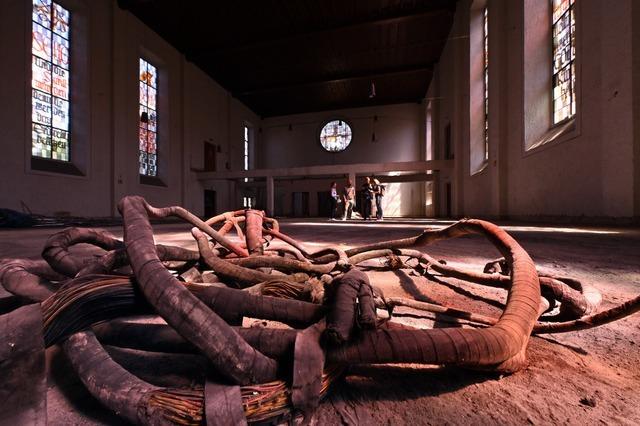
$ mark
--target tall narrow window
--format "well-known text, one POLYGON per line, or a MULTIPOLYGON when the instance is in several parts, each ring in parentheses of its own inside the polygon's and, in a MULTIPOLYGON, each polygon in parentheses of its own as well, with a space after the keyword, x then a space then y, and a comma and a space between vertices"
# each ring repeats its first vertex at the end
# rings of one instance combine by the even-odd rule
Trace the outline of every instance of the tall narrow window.
MULTIPOLYGON (((243 157, 244 163, 244 171, 249 170, 250 159, 249 158, 249 127, 245 125, 244 128, 244 153, 243 157)), ((249 180, 248 178, 244 178, 244 182, 248 182, 249 180)))
POLYGON ((488 59, 489 55, 488 46, 488 10, 486 6, 483 10, 483 73, 484 95, 484 159, 488 161, 489 153, 489 107, 488 84, 488 78, 489 74, 488 67, 488 59))
POLYGON ((69 162, 70 123, 70 12, 51 0, 34 0, 32 18, 32 156, 69 162))
POLYGON ((140 57, 139 62, 139 166, 139 171, 140 175, 157 177, 157 131, 158 127, 157 116, 157 68, 145 60, 140 57))
POLYGON ((553 47, 553 125, 571 117, 576 113, 575 85, 575 31, 574 0, 552 0, 552 25, 553 47))

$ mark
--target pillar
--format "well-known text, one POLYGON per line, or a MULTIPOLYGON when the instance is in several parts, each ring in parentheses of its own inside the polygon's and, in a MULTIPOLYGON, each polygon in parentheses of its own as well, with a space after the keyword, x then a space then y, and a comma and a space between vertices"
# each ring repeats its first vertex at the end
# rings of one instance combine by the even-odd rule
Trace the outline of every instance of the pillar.
POLYGON ((275 194, 274 189, 274 176, 267 176, 266 179, 266 212, 267 216, 272 217, 274 216, 274 198, 275 194))

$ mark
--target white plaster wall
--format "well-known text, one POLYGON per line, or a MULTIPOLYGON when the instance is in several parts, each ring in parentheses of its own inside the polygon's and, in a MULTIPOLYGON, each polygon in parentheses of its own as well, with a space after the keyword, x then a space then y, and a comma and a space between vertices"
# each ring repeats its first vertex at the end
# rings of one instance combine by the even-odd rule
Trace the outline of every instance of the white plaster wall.
POLYGON ((386 161, 413 161, 420 156, 422 145, 421 139, 423 118, 422 114, 423 108, 419 103, 360 108, 284 116, 264 119, 262 123, 262 144, 260 168, 291 167, 317 165, 361 163, 372 163, 386 161), (338 153, 327 152, 320 146, 319 133, 325 122, 334 118, 343 119, 349 123, 353 132, 353 140, 345 151, 338 153), (371 139, 375 132, 375 142, 371 139))
POLYGON ((2 12, 0 16, 0 57, 3 58, 0 85, 0 206, 20 210, 22 201, 35 213, 66 212, 88 216, 106 216, 110 214, 112 199, 110 190, 112 125, 110 121, 111 105, 111 74, 110 57, 112 49, 112 39, 101 36, 112 32, 110 23, 111 7, 110 2, 98 1, 82 5, 81 19, 89 22, 92 55, 90 68, 83 71, 89 82, 90 114, 83 139, 90 139, 89 161, 85 176, 79 177, 30 170, 31 124, 31 91, 30 87, 31 63, 31 12, 30 3, 22 0, 7 0, 2 2, 2 12))
POLYGON ((634 150, 633 93, 637 91, 638 71, 632 68, 632 35, 638 24, 632 17, 633 2, 629 0, 610 2, 587 0, 576 2, 577 16, 578 111, 575 121, 575 130, 566 132, 551 142, 531 150, 525 149, 539 140, 549 128, 548 117, 540 115, 550 104, 540 97, 550 96, 539 81, 547 70, 546 64, 534 55, 545 55, 539 42, 545 38, 538 25, 525 32, 525 26, 535 23, 535 17, 527 15, 526 1, 489 0, 490 79, 489 84, 489 127, 490 143, 488 168, 471 177, 469 167, 469 99, 463 89, 470 88, 469 63, 463 60, 471 56, 465 36, 469 30, 469 11, 473 2, 459 1, 452 31, 436 70, 437 77, 427 96, 437 100, 437 144, 442 159, 443 127, 449 120, 452 124, 452 137, 456 145, 456 169, 453 175, 441 175, 439 187, 439 209, 443 211, 443 188, 446 181, 454 181, 454 216, 545 218, 628 219, 639 215, 634 209, 634 174, 637 175, 638 149, 634 150))
MULTIPOLYGON (((22 0, 4 0, 0 17, 0 55, 3 59, 0 86, 0 206, 21 210, 22 201, 35 213, 46 214, 61 212, 85 216, 104 216, 117 215, 116 204, 123 195, 142 194, 152 203, 159 205, 181 204, 199 214, 203 213, 203 188, 192 169, 202 168, 203 142, 207 141, 222 146, 217 158, 219 171, 229 162, 229 167, 240 167, 242 159, 242 128, 245 122, 259 123, 259 118, 185 58, 165 41, 131 14, 120 9, 114 0, 61 0, 82 23, 85 30, 73 34, 77 43, 86 43, 86 67, 72 69, 72 92, 75 84, 83 79, 81 98, 86 99, 72 114, 72 118, 87 117, 80 125, 82 131, 72 143, 81 144, 87 149, 85 175, 80 177, 30 170, 30 81, 31 41, 30 2, 22 0), (159 67, 161 85, 159 119, 159 176, 167 186, 142 185, 139 180, 137 147, 138 57, 142 54, 159 67)), ((217 190, 219 211, 237 207, 236 196, 232 183, 212 182, 207 188, 217 190)))
MULTIPOLYGON (((577 2, 577 59, 579 68, 577 130, 570 138, 558 140, 526 153, 522 150, 528 141, 523 139, 522 125, 528 115, 529 104, 525 102, 523 109, 514 108, 508 112, 514 115, 513 124, 509 129, 508 165, 509 187, 509 214, 513 216, 550 216, 633 217, 632 173, 633 173, 631 99, 631 2, 622 0, 611 3, 596 1, 577 2)), ((515 35, 522 34, 523 15, 519 4, 509 3, 514 9, 510 14, 515 35)), ((515 54, 508 65, 510 74, 517 75, 522 63, 515 54)), ((515 88, 510 93, 513 103, 521 103, 523 94, 515 88)), ((519 36, 507 39, 511 50, 519 36)))
MULTIPOLYGON (((319 165, 412 161, 422 158, 425 148, 425 128, 424 106, 417 103, 403 104, 347 109, 267 118, 262 121, 258 163, 259 168, 274 168, 319 165), (319 135, 322 126, 333 118, 345 120, 352 127, 353 139, 345 151, 338 153, 327 152, 320 146, 319 135)), ((393 195, 385 198, 385 213, 389 216, 423 216, 425 211, 424 200, 424 182, 401 182, 389 186, 393 195)), ((276 200, 284 205, 275 207, 277 211, 283 211, 285 215, 291 214, 291 192, 309 191, 310 213, 313 217, 318 215, 317 195, 318 191, 327 191, 332 178, 327 180, 277 181, 276 200)), ((358 188, 363 183, 358 179, 358 188)))
POLYGON ((217 210, 222 211, 234 210, 241 206, 241 196, 236 190, 236 184, 225 180, 207 182, 203 184, 197 181, 194 171, 204 168, 204 141, 220 147, 220 152, 216 154, 216 171, 226 170, 227 164, 231 170, 241 170, 243 166, 243 128, 245 123, 255 126, 261 120, 254 113, 207 76, 202 70, 187 62, 185 66, 185 107, 184 128, 186 144, 186 156, 188 161, 185 166, 186 184, 186 207, 192 211, 202 214, 204 208, 203 189, 215 190, 217 197, 217 210))
MULTIPOLYGON (((107 216, 117 214, 115 207, 121 195, 141 194, 157 205, 182 204, 200 215, 203 211, 203 188, 192 170, 201 168, 204 140, 221 146, 217 159, 218 168, 242 169, 242 126, 248 122, 254 126, 256 168, 390 161, 410 161, 424 157, 424 105, 406 104, 295 115, 262 120, 130 14, 119 9, 113 0, 62 0, 85 25, 86 68, 75 69, 83 81, 82 106, 73 116, 83 118, 75 143, 84 145, 83 177, 30 170, 30 6, 24 0, 4 0, 0 17, 0 55, 3 59, 0 84, 0 206, 20 210, 22 201, 35 213, 67 212, 85 216, 107 216), (137 57, 142 53, 159 64, 166 91, 162 96, 160 175, 167 187, 145 186, 139 183, 137 163, 137 57), (346 152, 329 154, 319 146, 318 133, 325 119, 343 118, 353 126, 354 140, 346 152)), ((453 187, 452 212, 458 216, 630 218, 640 214, 640 158, 638 120, 640 100, 640 70, 635 65, 640 27, 640 7, 631 0, 577 2, 578 32, 579 96, 575 130, 541 147, 528 151, 524 148, 540 137, 529 124, 539 116, 540 104, 527 88, 536 87, 534 53, 524 25, 527 20, 524 1, 489 0, 490 34, 490 148, 488 168, 470 176, 469 51, 469 0, 459 1, 454 24, 427 95, 433 106, 434 159, 442 159, 445 125, 451 123, 456 170, 438 173, 435 187, 436 213, 444 215, 444 186, 448 181, 453 187)), ((403 203, 398 215, 424 215, 424 183, 402 183, 403 203)), ((206 184, 218 193, 218 211, 238 207, 241 195, 233 182, 219 181, 206 184)), ((326 181, 300 184, 314 191, 326 191, 326 181)), ((291 193, 287 183, 277 182, 279 193, 291 193)), ((317 195, 310 194, 311 212, 317 211, 317 195)))

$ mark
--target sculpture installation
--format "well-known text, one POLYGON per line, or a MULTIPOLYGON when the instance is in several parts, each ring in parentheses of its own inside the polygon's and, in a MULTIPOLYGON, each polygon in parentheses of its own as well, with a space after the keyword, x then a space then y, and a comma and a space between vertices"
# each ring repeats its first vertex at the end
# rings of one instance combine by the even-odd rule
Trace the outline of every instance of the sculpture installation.
POLYGON ((308 422, 326 391, 347 365, 367 363, 424 363, 513 373, 525 366, 527 343, 532 333, 561 333, 593 327, 630 315, 640 310, 640 297, 598 313, 599 293, 587 285, 568 278, 539 275, 529 255, 512 237, 493 223, 467 218, 442 229, 427 229, 414 237, 376 243, 345 250, 329 248, 313 252, 282 232, 277 221, 256 210, 238 210, 213 217, 205 222, 180 207, 155 208, 138 196, 123 197, 118 206, 124 222, 123 242, 101 230, 69 228, 50 236, 42 253, 43 260, 4 259, 0 264, 0 284, 14 296, 0 305, 0 356, 0 395, 7 399, 4 419, 43 424, 46 420, 46 384, 44 348, 60 343, 74 370, 91 394, 112 411, 135 424, 241 424, 299 416, 308 422), (499 319, 455 308, 395 297, 385 298, 358 265, 372 259, 384 259, 384 269, 411 268, 419 274, 431 272, 482 285, 506 289, 509 296, 499 319), (110 357, 103 344, 156 352, 201 354, 220 377, 188 388, 155 386, 131 374, 110 357), (483 273, 455 268, 416 249, 434 242, 473 233, 484 235, 505 257, 489 263, 483 273), (150 220, 175 216, 193 225, 192 233, 199 251, 155 244, 150 220), (397 305, 436 313, 447 321, 465 323, 467 328, 417 329, 390 321, 397 305), (92 244, 106 250, 100 257, 75 255, 68 249, 78 243, 92 244), (167 324, 127 322, 122 319, 151 312, 160 316, 167 324), (241 327, 245 317, 286 323, 281 327, 241 327), (559 305, 556 316, 541 315, 559 305), (235 229, 239 238, 231 239, 228 234, 235 229))

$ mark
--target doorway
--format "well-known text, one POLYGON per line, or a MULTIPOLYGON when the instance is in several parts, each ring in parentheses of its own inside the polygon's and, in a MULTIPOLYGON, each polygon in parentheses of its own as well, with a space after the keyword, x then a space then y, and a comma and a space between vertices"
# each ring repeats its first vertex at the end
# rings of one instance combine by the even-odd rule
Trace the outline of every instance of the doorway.
POLYGON ((292 192, 292 217, 309 217, 309 192, 292 192))
POLYGON ((216 146, 208 142, 204 142, 204 171, 216 171, 216 146))
POLYGON ((331 217, 331 196, 329 191, 317 191, 318 201, 318 216, 323 217, 331 217))
POLYGON ((451 184, 449 181, 445 186, 446 209, 446 217, 451 219, 452 215, 452 193, 451 184))
POLYGON ((216 191, 212 190, 204 190, 204 215, 206 219, 210 218, 216 215, 217 208, 216 207, 216 191))

